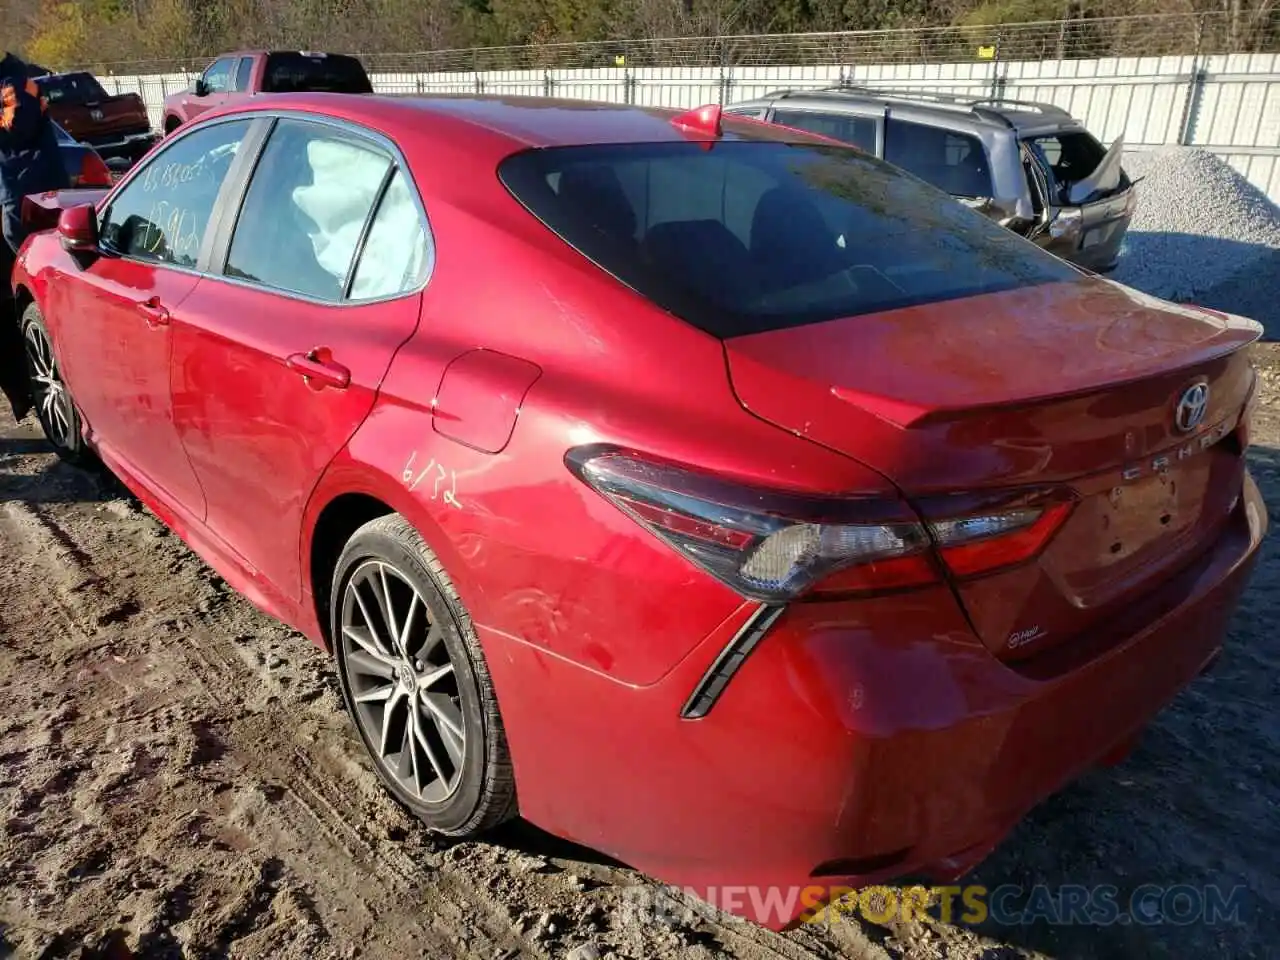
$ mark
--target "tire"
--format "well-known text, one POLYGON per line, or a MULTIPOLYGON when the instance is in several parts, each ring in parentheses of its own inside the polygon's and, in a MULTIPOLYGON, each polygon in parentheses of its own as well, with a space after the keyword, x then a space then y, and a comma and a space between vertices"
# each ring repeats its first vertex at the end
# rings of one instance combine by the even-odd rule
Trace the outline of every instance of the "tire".
POLYGON ((349 540, 336 565, 330 596, 331 635, 345 704, 380 780, 398 801, 438 833, 457 838, 473 837, 511 818, 516 814, 515 784, 505 734, 487 666, 470 619, 440 562, 405 518, 392 513, 365 524, 349 540), (393 612, 389 628, 385 611, 389 604, 393 612))
POLYGON ((26 307, 21 319, 21 334, 33 409, 44 433, 57 455, 66 462, 83 468, 96 464, 96 458, 83 437, 81 416, 62 378, 50 335, 38 306, 33 302, 26 307))

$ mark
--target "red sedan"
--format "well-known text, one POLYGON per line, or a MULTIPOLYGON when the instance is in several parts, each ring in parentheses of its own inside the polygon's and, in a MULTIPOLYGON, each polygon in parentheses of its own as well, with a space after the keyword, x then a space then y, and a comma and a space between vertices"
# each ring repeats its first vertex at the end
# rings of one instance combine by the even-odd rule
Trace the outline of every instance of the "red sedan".
POLYGON ((783 888, 734 900, 738 909, 773 927, 792 922, 810 899, 786 897, 799 887, 859 885, 917 871, 950 878, 975 865, 1032 806, 1092 765, 1117 759, 1157 711, 1214 660, 1264 534, 1267 513, 1244 463, 1256 378, 1245 349, 1261 332, 1251 321, 1161 302, 1080 272, 884 162, 813 136, 703 110, 687 113, 554 100, 296 95, 210 113, 161 144, 107 194, 63 199, 57 228, 29 240, 14 274, 30 380, 6 385, 20 412, 30 404, 63 458, 102 461, 224 577, 259 606, 332 652, 352 719, 386 788, 439 832, 464 837, 516 815, 680 885, 783 888))

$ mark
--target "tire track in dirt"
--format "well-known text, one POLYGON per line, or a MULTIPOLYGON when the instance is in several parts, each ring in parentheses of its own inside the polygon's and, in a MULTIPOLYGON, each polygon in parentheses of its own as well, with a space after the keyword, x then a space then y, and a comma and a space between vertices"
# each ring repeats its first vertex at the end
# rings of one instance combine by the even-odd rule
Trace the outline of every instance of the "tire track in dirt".
POLYGON ((286 897, 311 931, 314 948, 338 952, 380 939, 429 954, 545 958, 580 940, 612 937, 645 957, 661 942, 697 956, 712 942, 722 955, 797 960, 826 955, 737 923, 705 919, 683 935, 611 928, 622 912, 612 885, 649 882, 635 875, 599 868, 589 893, 548 858, 533 858, 537 869, 521 868, 521 855, 490 844, 461 844, 446 850, 379 789, 347 725, 327 658, 303 639, 255 612, 111 482, 69 477, 86 501, 0 503, 0 542, 19 553, 24 585, 0 574, 11 618, 31 649, 38 634, 49 640, 39 656, 83 681, 47 727, 77 741, 58 752, 53 775, 19 757, 17 793, 29 798, 12 811, 11 828, 52 839, 57 855, 40 857, 32 844, 17 846, 33 860, 20 885, 35 892, 22 906, 29 929, 55 929, 60 911, 47 909, 75 885, 119 895, 124 874, 145 877, 111 921, 106 903, 78 905, 86 919, 57 933, 91 938, 123 929, 127 943, 159 955, 203 956, 218 943, 274 943, 275 899, 286 897), (81 839, 69 841, 71 823, 81 839))
MULTIPOLYGON (((1034 957, 1265 956, 1280 934, 1273 919, 1230 929, 1173 926, 1120 929, 971 929, 934 923, 873 927, 853 920, 776 935, 699 905, 670 927, 632 910, 631 888, 658 895, 653 881, 519 830, 502 830, 485 842, 450 844, 429 835, 380 789, 348 724, 328 658, 291 631, 254 611, 113 481, 67 468, 36 447, 28 426, 0 431, 0 811, 0 954, 8 943, 22 957, 75 955, 79 945, 117 941, 150 957, 322 960, 329 957, 468 956, 560 960, 578 943, 595 943, 603 959, 742 960, 1011 960, 1034 957)), ((982 883, 1183 882, 1248 882, 1264 906, 1273 906, 1280 881, 1275 812, 1280 789, 1268 763, 1278 733, 1266 716, 1280 654, 1280 547, 1268 547, 1219 672, 1196 686, 1157 721, 1144 747, 1119 771, 1092 774, 1030 817, 971 880, 982 883)), ((1280 499, 1280 357, 1278 348, 1258 424, 1254 468, 1269 501, 1280 499)))

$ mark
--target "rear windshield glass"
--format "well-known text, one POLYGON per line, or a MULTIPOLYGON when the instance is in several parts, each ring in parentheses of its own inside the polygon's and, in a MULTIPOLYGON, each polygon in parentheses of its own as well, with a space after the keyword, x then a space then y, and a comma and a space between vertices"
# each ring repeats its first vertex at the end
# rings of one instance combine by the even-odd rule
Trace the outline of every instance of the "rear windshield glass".
POLYGON ((268 55, 263 82, 263 92, 279 93, 290 92, 315 92, 372 93, 371 83, 360 61, 352 57, 337 55, 310 55, 299 53, 276 53, 268 55))
POLYGON ((1070 185, 1091 176, 1107 152, 1100 142, 1087 132, 1073 131, 1032 138, 1026 141, 1052 179, 1050 185, 1061 202, 1065 200, 1065 191, 1070 185))
POLYGON ((499 176, 516 198, 564 240, 633 289, 708 333, 722 338, 1071 279, 1079 275, 1056 258, 940 192, 878 160, 844 147, 743 140, 706 145, 693 142, 548 148, 517 153, 501 163, 499 176))
POLYGON ((105 90, 92 75, 85 73, 79 73, 42 78, 36 81, 42 96, 52 103, 80 104, 104 99, 108 96, 105 90))
POLYGON ((872 154, 876 153, 876 141, 877 123, 873 119, 849 115, 829 114, 807 111, 774 110, 773 123, 807 131, 848 143, 872 154))

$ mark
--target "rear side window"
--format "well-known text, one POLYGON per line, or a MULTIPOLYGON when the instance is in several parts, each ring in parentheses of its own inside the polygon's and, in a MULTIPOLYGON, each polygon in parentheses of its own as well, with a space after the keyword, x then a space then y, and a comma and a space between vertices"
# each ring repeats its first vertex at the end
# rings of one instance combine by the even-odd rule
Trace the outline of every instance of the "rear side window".
POLYGON ((1077 274, 1056 258, 880 160, 846 148, 756 140, 725 140, 710 146, 692 142, 548 148, 517 153, 500 164, 499 175, 511 193, 560 237, 637 292, 708 333, 721 338, 1076 278, 1077 274))
POLYGON ((370 93, 372 89, 370 81, 360 61, 352 57, 340 55, 282 52, 269 54, 266 61, 262 92, 308 92, 370 93))
POLYGON ((355 271, 349 296, 350 300, 367 300, 394 296, 416 288, 424 279, 430 265, 430 242, 422 216, 404 172, 397 170, 382 198, 367 236, 355 271))
POLYGON ((979 139, 973 136, 912 122, 890 119, 886 124, 884 159, 954 196, 970 198, 989 198, 994 195, 986 153, 979 139))
POLYGON ((773 122, 786 126, 807 131, 848 143, 873 155, 876 151, 876 121, 870 118, 805 111, 792 111, 774 110, 773 122))

